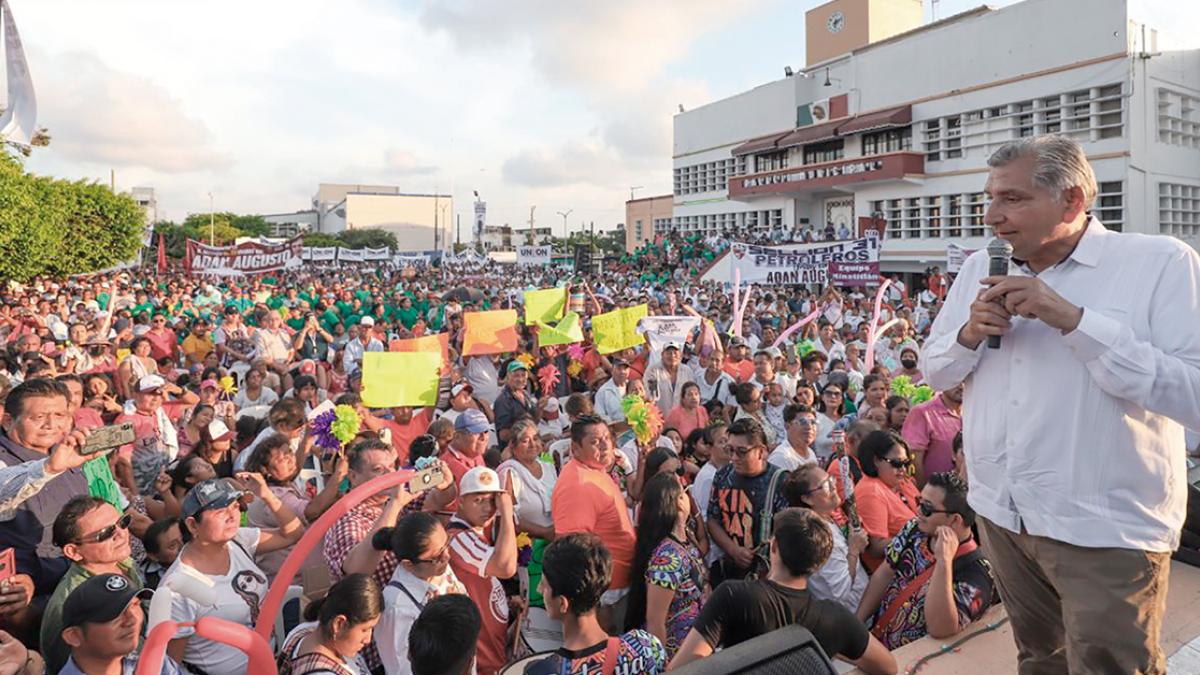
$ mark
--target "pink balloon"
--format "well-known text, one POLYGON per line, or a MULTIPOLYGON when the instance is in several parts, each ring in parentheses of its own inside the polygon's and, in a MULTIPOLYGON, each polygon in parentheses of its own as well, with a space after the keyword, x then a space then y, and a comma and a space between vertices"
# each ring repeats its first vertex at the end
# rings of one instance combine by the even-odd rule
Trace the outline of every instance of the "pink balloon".
MULTIPOLYGON (((271 675, 276 672, 274 655, 266 639, 259 634, 240 624, 216 617, 203 617, 193 624, 165 621, 157 625, 147 637, 139 657, 135 675, 160 675, 168 642, 173 639, 180 628, 194 626, 196 636, 233 647, 248 655, 247 675, 271 675)), ((273 625, 274 614, 269 617, 273 625)))
POLYGON ((868 374, 874 366, 874 348, 877 336, 878 323, 882 308, 882 302, 886 291, 892 282, 892 279, 885 279, 877 291, 874 301, 873 315, 868 325, 867 352, 865 359, 865 369, 868 374))
POLYGON ((285 560, 276 576, 260 609, 258 623, 254 630, 265 639, 269 639, 273 630, 275 617, 281 609, 282 602, 288 587, 313 548, 323 540, 325 534, 341 516, 367 499, 387 489, 405 482, 416 472, 412 470, 398 470, 373 479, 345 494, 314 522, 309 527, 285 560))
POLYGON ((822 305, 816 309, 811 313, 783 331, 776 340, 772 343, 771 347, 776 347, 792 334, 818 317, 824 310, 826 306, 822 305))

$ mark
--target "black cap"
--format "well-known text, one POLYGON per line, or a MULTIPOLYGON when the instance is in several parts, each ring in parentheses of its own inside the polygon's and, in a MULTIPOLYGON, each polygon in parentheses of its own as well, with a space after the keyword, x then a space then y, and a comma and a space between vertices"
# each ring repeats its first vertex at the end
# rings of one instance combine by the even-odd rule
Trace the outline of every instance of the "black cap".
POLYGON ((204 510, 224 508, 238 499, 246 493, 238 489, 227 479, 219 478, 204 481, 194 486, 185 496, 181 506, 183 518, 192 517, 204 510))
POLYGON ((89 578, 69 594, 63 606, 62 615, 62 628, 67 628, 87 623, 106 623, 119 617, 135 598, 149 599, 153 594, 152 590, 144 588, 138 590, 126 577, 116 574, 106 573, 89 578))

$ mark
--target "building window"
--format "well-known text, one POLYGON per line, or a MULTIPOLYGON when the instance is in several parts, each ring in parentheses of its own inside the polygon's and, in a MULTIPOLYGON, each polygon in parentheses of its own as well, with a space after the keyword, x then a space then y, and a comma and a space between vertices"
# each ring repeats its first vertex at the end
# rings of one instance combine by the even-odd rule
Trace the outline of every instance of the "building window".
POLYGON ((810 164, 834 161, 841 159, 844 153, 844 139, 836 139, 820 143, 805 145, 803 152, 803 163, 806 165, 810 164))
MULTIPOLYGON (((1044 134, 1063 133, 1080 142, 1091 142, 1123 136, 1125 98, 1120 83, 1072 91, 1057 95, 971 111, 923 122, 921 140, 927 161, 961 158, 970 155, 985 158, 1005 143, 1015 139, 1044 134)), ((1197 141, 1200 148, 1200 129, 1195 129, 1197 141)), ((1162 101, 1164 95, 1160 94, 1160 112, 1163 108, 1162 101)))
POLYGON ((863 156, 911 150, 912 143, 912 130, 910 126, 899 129, 891 129, 862 135, 862 152, 863 156))
POLYGON ((756 172, 774 171, 784 169, 788 167, 788 154, 786 150, 758 155, 756 158, 756 172))
POLYGON ((1101 221, 1109 230, 1122 231, 1123 225, 1123 182, 1119 181, 1099 182, 1097 196, 1092 211, 1093 215, 1101 221))
POLYGON ((1160 233, 1183 238, 1195 238, 1200 236, 1200 186, 1166 183, 1159 183, 1159 223, 1160 233))
POLYGON ((1200 148, 1200 99, 1180 92, 1160 87, 1157 91, 1157 104, 1158 138, 1160 142, 1188 148, 1200 148))
POLYGON ((643 221, 639 219, 635 221, 635 227, 634 231, 635 237, 635 241, 639 242, 643 241, 643 221))

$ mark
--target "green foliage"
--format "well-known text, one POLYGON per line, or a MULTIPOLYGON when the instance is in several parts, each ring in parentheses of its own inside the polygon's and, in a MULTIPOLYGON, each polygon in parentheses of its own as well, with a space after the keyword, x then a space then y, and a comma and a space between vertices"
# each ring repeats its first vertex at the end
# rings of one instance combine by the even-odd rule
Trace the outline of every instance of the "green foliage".
POLYGON ((26 173, 20 161, 6 153, 0 153, 0 279, 24 281, 42 274, 59 276, 97 271, 132 259, 139 250, 144 223, 142 211, 129 196, 114 194, 106 186, 80 181, 74 182, 36 176, 26 173))
POLYGON ((323 248, 338 246, 341 242, 336 236, 330 234, 314 232, 312 233, 306 233, 302 235, 303 244, 308 247, 323 248))
POLYGON ((358 229, 356 230, 344 230, 337 235, 339 245, 352 249, 390 247, 394 249, 399 248, 395 235, 388 231, 376 229, 358 229))

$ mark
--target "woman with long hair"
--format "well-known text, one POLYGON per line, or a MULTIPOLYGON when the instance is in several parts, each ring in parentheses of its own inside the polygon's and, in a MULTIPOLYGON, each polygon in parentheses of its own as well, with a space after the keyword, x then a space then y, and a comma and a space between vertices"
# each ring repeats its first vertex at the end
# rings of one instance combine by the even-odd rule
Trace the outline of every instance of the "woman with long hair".
MULTIPOLYGON (((291 449, 288 438, 277 433, 263 438, 251 453, 246 464, 246 470, 260 474, 264 477, 271 492, 292 510, 306 527, 334 504, 339 498, 339 488, 348 471, 348 465, 344 452, 336 461, 333 472, 326 482, 323 490, 311 498, 307 494, 305 485, 297 481, 301 469, 295 452, 291 449)), ((274 515, 262 501, 255 501, 247 508, 247 524, 252 527, 272 528, 278 525, 274 515)), ((290 546, 269 554, 258 556, 257 563, 272 580, 292 550, 290 546)), ((320 550, 314 549, 308 558, 309 564, 318 565, 323 563, 320 550)))
POLYGON ((235 433, 228 428, 222 420, 214 420, 202 429, 199 441, 192 447, 191 454, 205 459, 215 471, 217 476, 227 478, 233 475, 234 460, 236 456, 233 446, 235 433))
POLYGON ((689 534, 687 524, 691 511, 691 500, 676 476, 669 473, 660 473, 648 481, 638 515, 637 537, 632 568, 632 581, 624 625, 631 627, 645 626, 647 631, 659 638, 666 648, 668 660, 673 657, 698 615, 707 594, 707 584, 703 556, 689 534))
POLYGON ((215 411, 214 406, 204 403, 199 403, 192 410, 189 418, 178 434, 179 448, 179 455, 191 454, 196 445, 200 443, 208 426, 214 421, 215 411))
POLYGON ((143 376, 158 373, 158 365, 151 356, 152 344, 150 340, 143 335, 132 340, 130 348, 132 352, 118 365, 116 382, 118 393, 123 399, 130 399, 136 388, 137 383, 143 376))
POLYGON ((359 654, 371 641, 373 630, 383 612, 383 601, 380 586, 369 574, 351 574, 340 580, 330 588, 325 597, 308 605, 305 610, 306 623, 299 624, 288 636, 279 651, 277 664, 280 675, 364 675, 370 672, 359 654))
POLYGON ((888 413, 888 420, 887 429, 900 433, 911 408, 911 405, 908 399, 899 395, 892 395, 886 399, 886 406, 888 413))

